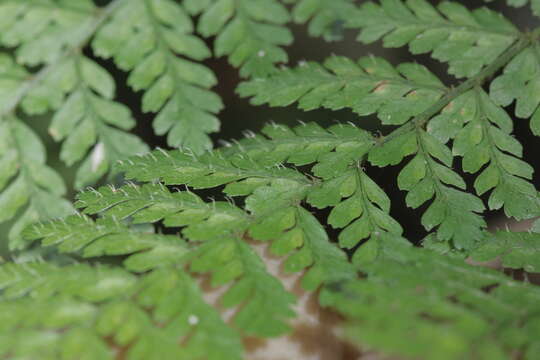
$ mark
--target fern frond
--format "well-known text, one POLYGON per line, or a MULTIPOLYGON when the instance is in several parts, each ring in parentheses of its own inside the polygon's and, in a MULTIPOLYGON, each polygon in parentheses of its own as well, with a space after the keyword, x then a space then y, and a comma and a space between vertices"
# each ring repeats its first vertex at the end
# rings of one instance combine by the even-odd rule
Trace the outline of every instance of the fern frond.
MULTIPOLYGON (((87 258, 104 256, 129 255, 123 263, 127 270, 142 272, 170 265, 191 263, 191 271, 198 273, 212 273, 212 286, 222 285, 234 281, 233 285, 222 298, 222 304, 226 307, 233 307, 243 304, 234 318, 235 324, 248 334, 259 336, 275 336, 289 330, 284 321, 295 314, 289 307, 294 301, 294 296, 286 291, 280 281, 267 273, 264 265, 255 252, 239 237, 227 236, 226 231, 215 231, 196 240, 203 241, 200 245, 188 247, 182 240, 175 236, 167 236, 130 231, 126 226, 110 217, 101 218, 95 222, 84 216, 72 216, 64 220, 54 221, 31 227, 25 234, 26 241, 41 239, 42 246, 57 246, 59 252, 77 254, 87 258), (272 307, 272 312, 262 311, 272 307)), ((183 211, 184 221, 194 225, 193 230, 202 219, 195 214, 183 211)), ((220 223, 210 221, 220 218, 218 213, 206 220, 205 229, 215 227, 219 229, 220 223)), ((156 209, 146 210, 139 199, 139 206, 143 207, 139 217, 152 213, 156 216, 156 209)), ((137 194, 141 197, 152 189, 147 188, 137 194)), ((107 191, 94 193, 99 197, 108 195, 107 191)), ((182 202, 181 197, 175 197, 178 203, 182 202)), ((153 193, 159 192, 156 187, 153 193)), ((175 221, 181 221, 178 216, 175 221)), ((137 198, 132 201, 137 203, 137 198)))
POLYGON ((22 246, 20 232, 31 223, 51 217, 65 216, 72 211, 71 204, 62 198, 66 190, 64 182, 60 176, 52 169, 46 165, 45 148, 40 138, 23 122, 11 113, 12 101, 12 96, 17 96, 17 91, 23 78, 27 77, 27 72, 21 67, 15 64, 10 57, 0 54, 0 184, 0 222, 11 220, 19 211, 23 211, 13 225, 9 233, 10 247, 16 250, 22 246))
POLYGON ((96 8, 92 0, 45 0, 41 1, 25 0, 1 0, 0 5, 0 44, 8 48, 16 48, 15 52, 18 64, 34 66, 55 63, 64 53, 66 48, 78 47, 82 38, 86 37, 87 32, 94 27, 96 8))
POLYGON ((459 77, 470 77, 475 75, 485 66, 492 63, 516 40, 521 36, 519 32, 512 23, 498 13, 486 8, 481 8, 471 11, 464 6, 455 2, 443 1, 436 8, 425 0, 382 0, 378 3, 370 2, 363 4, 348 25, 354 28, 362 28, 358 39, 365 43, 370 43, 382 38, 384 47, 400 47, 408 44, 410 51, 414 54, 431 52, 433 58, 449 64, 449 73, 459 77))
POLYGON ((369 154, 369 161, 374 165, 381 167, 398 164, 408 155, 415 154, 414 158, 402 169, 398 177, 398 185, 400 189, 409 191, 406 198, 407 205, 412 208, 417 208, 429 200, 435 198, 421 218, 422 223, 427 230, 437 227, 437 238, 442 241, 451 241, 454 247, 460 249, 470 249, 483 237, 482 229, 487 225, 479 213, 483 212, 484 206, 481 200, 477 197, 464 191, 466 187, 465 183, 461 176, 452 170, 453 155, 449 148, 432 135, 421 129, 417 128, 390 140, 381 146, 373 149, 369 154))
POLYGON ((183 358, 200 358, 220 360, 241 358, 242 347, 238 333, 224 324, 217 312, 203 301, 199 289, 190 278, 173 267, 157 270, 141 277, 136 277, 122 270, 103 267, 92 267, 80 264, 58 267, 48 264, 23 263, 3 265, 0 269, 0 287, 3 291, 0 301, 2 324, 0 328, 0 355, 14 358, 67 359, 116 359, 120 354, 127 359, 156 358, 174 359, 183 358))
MULTIPOLYGON (((82 160, 75 179, 75 187, 80 188, 86 185, 94 183, 110 171, 110 165, 135 154, 142 154, 148 152, 148 147, 136 136, 127 132, 135 126, 135 122, 128 107, 113 100, 115 92, 115 84, 113 78, 106 70, 90 59, 81 55, 75 55, 71 59, 67 59, 45 78, 40 86, 36 87, 23 103, 30 102, 32 107, 55 99, 48 100, 45 94, 51 94, 49 88, 60 88, 69 94, 65 100, 62 96, 57 99, 63 102, 53 117, 48 131, 56 141, 64 140, 60 154, 60 158, 69 166, 82 160)), ((49 106, 55 107, 54 103, 49 106)))
POLYGON ((255 185, 261 186, 274 179, 285 179, 301 183, 306 185, 310 184, 309 179, 299 172, 294 170, 275 166, 271 167, 262 166, 248 157, 240 155, 233 158, 226 158, 218 151, 208 152, 198 156, 187 149, 170 151, 158 150, 144 156, 132 158, 123 162, 118 166, 118 170, 125 171, 127 178, 142 181, 158 180, 167 185, 178 185, 185 184, 197 189, 211 188, 239 180, 253 178, 266 179, 255 185), (236 164, 233 160, 237 160, 236 164))
POLYGON ((209 90, 218 81, 211 70, 197 62, 210 56, 210 52, 202 40, 192 34, 194 24, 181 5, 171 0, 137 0, 122 3, 107 22, 98 30, 91 46, 97 55, 106 58, 112 57, 121 70, 131 71, 127 83, 136 91, 143 90, 142 111, 157 113, 153 123, 155 133, 159 135, 168 134, 167 142, 172 147, 186 146, 199 153, 212 147, 208 134, 219 130, 219 121, 215 115, 224 107, 218 95, 209 90))
POLYGON ((483 90, 478 88, 461 96, 468 99, 468 109, 450 106, 448 112, 465 111, 468 115, 465 126, 458 132, 454 140, 452 152, 456 155, 463 156, 462 166, 465 171, 472 173, 480 172, 474 184, 477 194, 481 195, 493 189, 489 198, 488 205, 490 209, 495 210, 504 207, 505 215, 520 220, 535 217, 540 213, 540 200, 534 185, 527 181, 532 179, 533 169, 530 165, 519 159, 522 155, 522 145, 511 134, 513 123, 509 116, 499 107, 495 104, 483 90), (484 169, 485 164, 490 164, 484 169))
MULTIPOLYGON (((362 240, 386 231, 399 235, 403 232, 400 225, 389 215, 390 207, 390 200, 381 188, 361 169, 352 169, 322 184, 321 191, 314 191, 309 194, 308 201, 314 206, 321 208, 333 206, 328 218, 328 224, 335 228, 343 228, 338 237, 340 246, 351 250, 362 240)), ((354 256, 365 256, 367 245, 363 245, 354 256)), ((376 244, 370 244, 369 247, 376 249, 376 244)))
POLYGON ((5 116, 14 111, 19 104, 23 111, 28 115, 42 114, 48 111, 55 111, 48 131, 56 141, 65 140, 62 146, 60 157, 68 166, 83 160, 76 174, 75 184, 78 188, 98 180, 110 170, 110 165, 121 159, 148 151, 148 147, 137 137, 126 132, 135 126, 135 121, 127 107, 114 101, 115 87, 114 81, 107 71, 90 59, 79 53, 70 54, 66 55, 39 77, 37 82, 21 67, 14 72, 13 61, 8 55, 3 55, 0 61, 8 68, 0 76, 5 75, 7 81, 0 83, 3 91, 16 90, 6 96, 5 102, 9 105, 0 115, 5 116), (19 96, 18 90, 24 92, 19 96))
POLYGON ((335 41, 343 39, 344 26, 347 20, 356 13, 356 6, 353 0, 336 0, 332 1, 318 0, 288 0, 288 2, 295 3, 292 13, 293 18, 296 23, 303 24, 309 22, 308 28, 308 32, 311 36, 318 37, 322 36, 327 41, 335 41))
POLYGON ((470 253, 471 258, 477 261, 489 261, 500 258, 503 268, 522 269, 529 273, 536 273, 540 272, 540 234, 532 232, 521 232, 499 231, 494 234, 487 234, 484 243, 476 249, 470 253))
POLYGON ((119 1, 113 2, 98 12, 92 1, 78 0, 73 2, 48 0, 39 2, 23 0, 25 1, 4 1, 0 4, 2 15, 13 16, 6 24, 5 45, 14 48, 18 63, 34 66, 44 64, 36 73, 22 76, 16 90, 8 96, 9 105, 4 111, 4 115, 16 111, 19 107, 28 115, 42 114, 51 111, 56 112, 49 130, 54 139, 58 141, 65 139, 60 157, 67 165, 72 165, 84 158, 81 166, 77 173, 75 183, 79 187, 95 182, 108 172, 111 163, 122 158, 147 151, 147 147, 136 137, 126 132, 134 127, 135 123, 128 108, 113 101, 115 93, 115 82, 106 70, 82 54, 81 50, 106 18, 118 8, 119 1), (20 19, 24 20, 13 23, 13 19, 20 19))
POLYGON ((61 197, 65 192, 65 187, 60 177, 45 165, 45 151, 41 142, 29 128, 13 115, 20 109, 29 115, 42 114, 50 110, 57 111, 50 132, 56 140, 67 139, 63 146, 61 157, 68 165, 85 158, 76 178, 76 185, 80 186, 100 178, 109 168, 110 163, 127 156, 146 151, 147 147, 136 137, 112 126, 126 130, 131 129, 134 123, 125 107, 112 101, 114 94, 114 82, 104 69, 79 53, 95 30, 115 8, 118 2, 114 2, 97 13, 91 1, 0 1, 0 17, 7 16, 2 23, 3 30, 0 42, 15 51, 18 64, 43 65, 37 72, 31 73, 13 61, 10 55, 0 53, 0 93, 2 97, 0 112, 2 135, 11 138, 4 141, 10 152, 10 157, 4 158, 5 150, 1 155, 6 162, 6 171, 1 173, 5 183, 18 172, 13 167, 16 163, 20 175, 3 194, 4 206, 9 207, 4 213, 3 221, 12 217, 15 211, 30 200, 28 209, 11 231, 11 247, 20 248, 21 244, 18 233, 31 222, 67 215, 70 208, 61 197), (91 154, 86 154, 92 146, 91 154), (21 19, 21 23, 12 21, 21 19))
MULTIPOLYGON (((306 236, 311 230, 302 229, 303 219, 312 218, 299 205, 305 198, 311 204, 320 208, 337 205, 344 198, 349 198, 329 215, 334 227, 344 227, 357 218, 341 235, 343 247, 351 248, 374 231, 392 231, 401 234, 401 226, 388 216, 389 202, 383 191, 362 172, 357 173, 357 165, 373 144, 372 136, 351 125, 336 125, 326 130, 315 124, 304 124, 291 129, 281 125, 266 126, 263 132, 268 138, 257 136, 245 139, 233 146, 197 157, 179 151, 171 152, 157 151, 148 156, 132 159, 121 166, 127 177, 142 181, 160 180, 169 185, 183 184, 198 189, 226 185, 223 192, 231 196, 246 196, 245 208, 252 217, 246 225, 250 236, 258 240, 274 240, 271 250, 282 256, 297 248, 302 248, 285 262, 285 270, 298 271, 325 259, 322 250, 328 239, 321 236, 310 238, 306 236), (276 164, 287 163, 306 165, 317 161, 311 172, 317 177, 311 179, 290 168, 281 167, 275 168, 276 164), (361 207, 348 214, 342 212, 350 205, 361 207), (364 230, 361 234, 356 232, 359 227, 364 230), (320 254, 309 249, 320 249, 320 254), (316 240, 320 245, 312 244, 316 240)), ((91 193, 82 194, 82 207, 95 201, 107 202, 91 193)), ((230 229, 224 225, 213 229, 207 228, 202 233, 212 234, 219 228, 230 229)), ((191 230, 188 226, 183 235, 196 240, 191 230)), ((108 206, 104 204, 90 210, 91 211, 108 206)), ((233 222, 234 227, 242 224, 239 220, 233 222)), ((326 246, 328 252, 333 253, 332 247, 326 246)), ((336 255, 334 262, 339 262, 340 257, 336 255)), ((165 218, 165 225, 172 223, 165 218)), ((319 222, 306 220, 314 224, 319 222)))
POLYGON ((212 276, 212 285, 220 285, 235 280, 231 286, 220 300, 225 309, 241 305, 233 320, 235 325, 248 335, 252 336, 267 337, 282 335, 291 329, 285 322, 296 314, 290 307, 295 301, 295 296, 285 290, 281 282, 267 272, 266 266, 253 249, 241 239, 232 237, 213 240, 202 244, 197 251, 199 257, 191 263, 191 271, 203 273, 210 272, 212 276))
POLYGON ((289 60, 286 52, 280 47, 292 44, 293 38, 290 30, 282 25, 290 21, 290 13, 278 0, 186 0, 185 5, 192 15, 200 15, 197 31, 205 37, 216 36, 214 43, 214 52, 216 56, 227 56, 230 63, 234 66, 240 68, 240 75, 244 77, 252 76, 257 77, 263 77, 275 71, 275 63, 285 63, 289 60))
POLYGON ((286 106, 297 101, 300 109, 309 110, 322 107, 334 110, 348 108, 362 116, 376 113, 384 124, 402 124, 411 118, 421 113, 443 96, 447 89, 440 80, 422 65, 410 63, 401 64, 395 68, 384 59, 376 57, 362 57, 356 63, 345 57, 333 56, 325 61, 324 66, 311 62, 301 65, 294 69, 283 70, 265 79, 254 79, 240 84, 237 91, 241 96, 252 97, 251 104, 258 105, 267 103, 271 106, 286 106))
POLYGON ((300 206, 303 199, 320 208, 337 205, 344 198, 348 198, 329 215, 334 227, 345 227, 354 222, 341 234, 342 246, 350 248, 376 231, 390 231, 400 234, 402 230, 399 224, 389 217, 389 200, 382 190, 362 172, 355 168, 374 143, 369 134, 351 125, 336 125, 326 130, 315 124, 303 124, 292 129, 276 124, 265 127, 263 131, 266 136, 251 136, 231 146, 198 156, 180 150, 168 152, 159 150, 145 156, 131 159, 121 164, 120 169, 126 172, 126 176, 140 181, 161 181, 167 185, 187 185, 199 190, 225 185, 223 192, 233 197, 246 197, 244 201, 246 213, 228 202, 204 203, 192 192, 171 192, 162 186, 146 184, 141 187, 130 185, 117 189, 106 187, 80 194, 77 205, 90 214, 105 212, 120 219, 130 217, 137 223, 162 221, 165 226, 181 226, 183 235, 193 241, 210 241, 217 237, 241 237, 245 233, 257 240, 272 240, 271 251, 282 256, 293 252, 284 263, 285 270, 294 272, 310 268, 303 282, 304 287, 312 289, 329 280, 347 273, 348 266, 343 254, 331 245, 323 228, 314 217, 300 206), (304 165, 317 162, 312 171, 317 178, 311 179, 290 168, 274 165, 285 163, 304 165), (361 207, 348 215, 343 211, 357 201, 361 207), (361 234, 356 232, 359 228, 364 229, 361 234))
MULTIPOLYGON (((531 118, 530 123, 530 128, 535 135, 540 136, 540 98, 536 95, 540 85, 539 77, 540 71, 540 44, 536 40, 532 45, 524 50, 514 58, 504 69, 504 73, 492 81, 490 85, 490 96, 497 104, 505 107, 516 101, 515 111, 515 115, 520 118, 531 118)), ((540 10, 540 1, 538 4, 540 10)))
POLYGON ((73 215, 61 220, 56 220, 35 225, 28 228, 23 234, 26 242, 30 243, 41 239, 41 245, 45 247, 50 246, 56 247, 61 253, 78 254, 85 258, 104 256, 127 256, 122 265, 128 270, 140 272, 171 264, 177 264, 183 261, 189 250, 187 246, 182 240, 175 236, 160 235, 129 230, 128 226, 111 217, 100 218, 96 222, 85 216, 73 215))
MULTIPOLYGON (((350 269, 343 253, 330 244, 324 229, 312 215, 296 204, 305 196, 305 190, 291 182, 277 181, 271 185, 257 188, 246 200, 246 212, 228 202, 220 201, 204 202, 193 192, 171 192, 160 185, 146 184, 141 187, 130 185, 117 189, 105 187, 98 190, 81 193, 76 205, 85 209, 86 214, 103 213, 119 219, 132 219, 134 223, 150 223, 162 220, 166 227, 183 227, 182 234, 188 239, 194 242, 210 242, 205 248, 211 249, 216 257, 220 248, 238 248, 233 239, 242 239, 246 233, 256 240, 273 240, 270 250, 275 254, 281 256, 291 254, 284 264, 284 269, 289 272, 295 272, 310 267, 308 274, 303 279, 303 286, 307 289, 313 289, 337 276, 343 277, 350 269), (229 245, 223 245, 223 241, 214 239, 229 239, 229 245)), ((238 266, 229 264, 232 274, 221 268, 221 273, 215 273, 216 278, 228 279, 229 275, 237 276, 238 266)), ((219 260, 213 259, 214 264, 220 261, 232 262, 232 259, 219 260)))
POLYGON ((468 265, 462 259, 440 255, 429 250, 412 247, 405 239, 394 240, 391 235, 382 235, 380 252, 373 262, 360 264, 360 270, 366 278, 350 281, 337 282, 325 288, 321 297, 321 303, 335 307, 350 319, 348 330, 348 336, 366 347, 373 347, 387 353, 414 358, 422 357, 448 360, 467 359, 505 359, 519 353, 526 359, 533 359, 538 356, 539 343, 537 333, 540 292, 534 285, 514 281, 495 270, 468 265))

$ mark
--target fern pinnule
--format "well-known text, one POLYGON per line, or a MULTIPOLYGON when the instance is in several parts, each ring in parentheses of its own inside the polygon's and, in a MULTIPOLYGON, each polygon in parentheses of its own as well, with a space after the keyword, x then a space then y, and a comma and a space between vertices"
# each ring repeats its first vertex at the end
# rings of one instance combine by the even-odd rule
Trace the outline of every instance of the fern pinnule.
POLYGON ((200 20, 196 30, 205 37, 216 36, 214 44, 214 51, 217 56, 227 56, 230 63, 240 69, 240 75, 244 77, 253 76, 265 76, 275 71, 275 64, 288 62, 288 54, 280 47, 292 44, 293 39, 291 31, 283 25, 290 21, 289 11, 277 0, 187 0, 185 6, 192 15, 200 15, 200 20))
POLYGON ((436 8, 425 0, 383 0, 379 2, 368 2, 362 5, 354 18, 349 21, 348 26, 362 29, 357 39, 366 43, 371 43, 382 38, 384 47, 400 47, 408 44, 412 54, 431 53, 433 58, 449 64, 448 72, 457 77, 471 77, 479 73, 483 67, 493 62, 516 40, 521 36, 519 30, 508 20, 498 13, 485 7, 470 11, 464 6, 455 2, 443 1, 436 8))
POLYGON ((241 359, 242 348, 239 334, 225 325, 216 310, 204 302, 199 289, 193 280, 173 267, 165 267, 140 277, 135 276, 121 269, 101 266, 97 267, 81 264, 61 266, 39 263, 24 263, 13 266, 7 265, 0 266, 0 286, 4 292, 0 306, 2 317, 2 343, 0 355, 19 358, 111 360, 117 359, 120 353, 129 358, 153 358, 176 359, 180 357, 197 358, 203 357, 210 360, 241 359), (3 335, 9 331, 9 340, 3 335))
POLYGON ((193 34, 193 23, 181 4, 168 0, 137 0, 122 3, 118 9, 96 33, 91 45, 97 55, 106 58, 113 58, 116 65, 124 71, 130 71, 127 83, 136 91, 145 90, 142 100, 142 111, 156 113, 153 123, 154 131, 158 136, 168 134, 167 143, 172 147, 186 146, 199 153, 212 148, 208 134, 219 130, 219 121, 216 116, 223 106, 220 96, 209 90, 218 82, 212 70, 197 62, 207 58, 211 55, 210 51, 202 40, 193 34), (137 18, 136 24, 131 20, 137 18))

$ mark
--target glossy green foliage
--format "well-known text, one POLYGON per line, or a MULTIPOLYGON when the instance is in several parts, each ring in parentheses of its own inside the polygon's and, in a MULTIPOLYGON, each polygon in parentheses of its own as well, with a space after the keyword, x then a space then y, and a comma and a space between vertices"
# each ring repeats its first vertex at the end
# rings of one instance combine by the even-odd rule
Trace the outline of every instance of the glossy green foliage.
POLYGON ((335 282, 324 289, 321 300, 323 304, 335 307, 349 319, 347 332, 350 339, 370 348, 376 348, 386 353, 412 358, 455 360, 470 359, 507 359, 518 353, 526 360, 536 359, 540 354, 540 344, 538 338, 540 291, 536 286, 512 280, 495 270, 468 265, 460 258, 440 255, 428 250, 411 247, 405 239, 382 235, 378 255, 370 262, 364 262, 358 266, 366 278, 350 281, 335 282))
POLYGON ((175 359, 181 358, 218 360, 241 359, 242 348, 239 334, 225 325, 216 310, 204 302, 195 282, 175 267, 167 267, 137 277, 120 269, 101 266, 95 267, 80 264, 68 265, 60 267, 43 263, 4 264, 0 268, 0 315, 0 355, 16 359, 63 359, 114 360, 121 352, 123 358, 130 360, 154 358, 175 359))
POLYGON ((476 74, 485 66, 496 60, 519 36, 517 28, 510 22, 498 13, 484 7, 471 11, 463 5, 449 1, 442 1, 436 8, 425 0, 382 0, 378 2, 368 2, 362 5, 359 10, 349 22, 347 26, 362 29, 358 38, 361 42, 370 43, 382 38, 384 47, 399 47, 407 45, 413 54, 431 53, 432 57, 440 61, 449 63, 449 73, 458 77, 470 77, 476 74))
POLYGON ((112 58, 120 69, 131 72, 126 82, 136 91, 145 90, 142 100, 142 111, 157 113, 153 123, 154 130, 157 135, 168 134, 167 142, 172 147, 186 146, 199 153, 212 147, 208 134, 219 130, 219 122, 215 115, 223 106, 220 97, 208 89, 217 84, 217 79, 211 70, 197 62, 208 58, 211 54, 204 41, 193 35, 193 22, 180 4, 172 0, 136 0, 123 2, 109 19, 98 31, 92 42, 92 48, 99 57, 112 58))
POLYGON ((275 71, 275 63, 284 63, 288 61, 287 53, 280 47, 292 44, 293 39, 291 31, 284 25, 290 21, 290 15, 287 9, 277 0, 185 0, 185 7, 193 15, 201 15, 196 30, 205 37, 215 36, 214 51, 216 56, 227 56, 232 65, 240 68, 240 75, 245 77, 249 76, 262 77, 275 71))
POLYGON ((364 116, 376 113, 383 124, 394 125, 402 124, 411 118, 421 113, 442 96, 447 89, 429 70, 420 64, 406 63, 394 67, 385 59, 371 56, 361 58, 356 62, 344 57, 334 56, 325 61, 322 66, 314 62, 304 63, 293 69, 282 70, 277 74, 264 79, 253 79, 240 85, 237 91, 243 97, 251 96, 251 104, 258 105, 266 103, 272 106, 286 106, 296 101, 302 110, 310 110, 322 107, 334 110, 349 108, 360 116, 364 116))

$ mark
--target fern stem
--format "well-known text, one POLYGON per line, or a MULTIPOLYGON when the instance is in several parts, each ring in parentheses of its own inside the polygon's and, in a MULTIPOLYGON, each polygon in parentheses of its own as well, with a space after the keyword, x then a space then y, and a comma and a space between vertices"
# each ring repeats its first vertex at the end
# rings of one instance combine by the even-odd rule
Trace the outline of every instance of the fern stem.
POLYGON ((87 30, 81 34, 78 40, 74 42, 74 45, 61 52, 55 60, 44 66, 36 73, 31 75, 28 80, 23 83, 18 89, 13 97, 11 102, 6 106, 4 111, 0 113, 0 119, 5 116, 14 113, 22 100, 34 87, 38 86, 41 82, 55 67, 72 54, 80 51, 89 41, 100 26, 125 0, 113 0, 112 2, 102 9, 97 9, 96 14, 92 21, 87 26, 87 30))
POLYGON ((531 45, 535 38, 523 37, 519 39, 492 63, 487 66, 475 76, 463 82, 456 87, 450 89, 445 95, 426 110, 415 117, 410 121, 395 130, 387 136, 383 137, 375 146, 380 146, 391 140, 417 128, 424 126, 430 119, 441 111, 445 107, 454 100, 461 95, 475 87, 480 86, 491 77, 499 71, 505 66, 518 54, 527 47, 531 45))

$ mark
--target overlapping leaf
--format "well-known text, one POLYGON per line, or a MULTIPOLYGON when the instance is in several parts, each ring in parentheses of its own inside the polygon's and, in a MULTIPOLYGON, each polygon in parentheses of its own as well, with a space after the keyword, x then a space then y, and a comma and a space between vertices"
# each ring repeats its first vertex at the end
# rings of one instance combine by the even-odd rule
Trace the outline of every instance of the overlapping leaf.
POLYGON ((196 285, 190 278, 173 267, 155 271, 141 277, 136 277, 122 270, 105 267, 94 267, 78 264, 61 267, 40 263, 7 264, 0 267, 0 287, 3 291, 0 301, 2 324, 0 328, 0 355, 15 358, 64 359, 116 359, 119 353, 126 359, 156 358, 172 359, 185 358, 203 358, 211 360, 241 359, 242 347, 238 333, 224 324, 216 310, 204 302, 196 285))
POLYGON ((192 15, 200 15, 197 29, 199 33, 206 37, 215 36, 214 45, 214 52, 216 56, 228 56, 229 62, 234 66, 240 68, 240 74, 244 77, 250 76, 263 77, 275 71, 275 63, 284 63, 288 61, 287 53, 280 47, 292 44, 293 38, 290 30, 283 26, 291 19, 287 9, 278 0, 187 0, 184 5, 192 15))
POLYGON ((294 69, 287 69, 265 79, 254 79, 240 84, 238 91, 241 96, 252 96, 251 102, 256 105, 267 103, 272 106, 287 106, 296 101, 302 110, 310 110, 322 107, 334 110, 349 108, 361 116, 377 113, 384 124, 402 124, 425 110, 443 95, 446 89, 439 79, 422 65, 410 63, 401 64, 395 68, 384 59, 376 57, 362 57, 356 63, 347 58, 335 56, 328 59, 323 66, 311 62, 303 64, 294 69))
POLYGON ((361 264, 360 271, 365 275, 363 279, 339 282, 327 287, 322 294, 322 302, 335 307, 349 319, 348 334, 350 338, 367 347, 375 348, 387 353, 413 358, 434 358, 447 360, 476 359, 507 359, 515 354, 529 360, 537 358, 540 353, 540 344, 536 335, 540 323, 539 310, 540 291, 533 285, 517 282, 494 270, 468 265, 462 259, 440 255, 431 251, 412 247, 402 238, 398 242, 389 235, 382 235, 380 253, 373 262, 361 264))
POLYGON ((92 43, 92 48, 98 56, 111 57, 120 68, 131 72, 128 78, 128 84, 135 90, 145 90, 142 101, 142 111, 157 113, 153 123, 154 131, 159 135, 168 134, 168 144, 175 147, 186 146, 199 153, 212 147, 208 134, 219 130, 219 122, 215 115, 223 106, 219 96, 209 90, 218 81, 211 70, 197 62, 210 56, 210 52, 202 40, 192 34, 193 26, 191 19, 179 4, 171 0, 137 0, 122 3, 107 23, 99 29, 92 43))
MULTIPOLYGON (((27 241, 42 239, 41 243, 45 246, 56 245, 61 253, 80 253, 83 257, 90 258, 108 255, 128 255, 123 264, 126 269, 139 272, 171 265, 191 262, 191 271, 212 274, 212 284, 216 286, 235 281, 233 285, 222 298, 223 305, 227 307, 242 305, 233 321, 247 334, 259 336, 275 336, 288 330, 285 321, 295 313, 289 307, 294 301, 294 296, 286 291, 280 281, 268 274, 264 265, 257 255, 241 238, 229 236, 211 237, 207 234, 195 240, 204 241, 201 245, 190 249, 177 237, 135 232, 113 218, 105 217, 94 222, 85 216, 73 216, 65 220, 55 221, 31 227, 25 235, 27 241), (271 312, 262 311, 271 308, 271 312)), ((205 220, 183 213, 184 221, 196 225, 198 221, 205 220)), ((147 188, 139 192, 139 198, 132 201, 141 203, 140 197, 147 196, 152 189, 147 188)), ((205 223, 206 230, 216 226, 213 235, 219 232, 219 223, 205 223)), ((178 203, 183 201, 180 196, 173 199, 178 203)), ((142 210, 141 216, 149 215, 142 210)), ((154 215, 159 213, 153 208, 154 215)), ((105 195, 96 192, 100 197, 105 195)), ((220 218, 218 213, 214 218, 220 218)), ((176 221, 182 221, 177 216, 176 221)))
POLYGON ((498 13, 483 7, 472 11, 457 2, 443 1, 436 8, 425 0, 382 0, 378 2, 369 2, 362 5, 353 19, 348 23, 350 27, 362 29, 358 38, 361 42, 370 43, 382 38, 384 47, 400 47, 408 44, 410 51, 414 54, 418 54, 431 52, 433 57, 440 61, 449 63, 449 73, 459 77, 470 77, 476 74, 485 66, 495 61, 519 36, 519 32, 514 25, 498 13))
MULTIPOLYGON (((98 190, 81 193, 76 205, 85 208, 85 212, 91 214, 103 212, 118 219, 131 219, 135 223, 150 223, 162 220, 166 227, 182 227, 182 234, 191 241, 208 242, 208 245, 203 245, 207 266, 217 266, 214 273, 214 280, 216 284, 234 279, 242 273, 238 255, 232 250, 240 248, 235 239, 242 240, 247 232, 250 237, 259 240, 272 240, 271 250, 275 255, 290 255, 284 264, 285 271, 294 272, 310 267, 308 275, 304 276, 303 283, 305 288, 314 289, 322 283, 337 276, 344 276, 350 269, 344 254, 331 244, 323 228, 311 214, 297 205, 305 195, 305 188, 291 181, 281 180, 272 182, 269 186, 259 186, 246 200, 246 212, 228 202, 215 201, 204 202, 192 192, 170 192, 161 185, 146 184, 140 187, 131 184, 120 188, 104 187, 98 190), (220 251, 229 255, 219 255, 220 251)), ((90 255, 95 255, 97 247, 107 245, 108 239, 99 240, 94 247, 88 249, 90 255)), ((113 245, 113 249, 120 248, 128 243, 124 242, 113 245)), ((173 256, 171 249, 164 248, 163 253, 173 256)), ((128 246, 126 250, 132 253, 134 246, 128 246)), ((95 231, 88 234, 92 237, 98 236, 95 231)))
MULTIPOLYGON (((203 236, 211 237, 216 231, 247 230, 251 237, 258 240, 274 240, 270 250, 279 255, 293 254, 285 261, 285 270, 298 271, 313 265, 312 275, 307 276, 304 285, 309 288, 316 287, 321 282, 346 268, 344 256, 331 245, 323 229, 311 215, 299 206, 306 196, 311 197, 314 204, 317 198, 335 197, 336 189, 333 184, 313 187, 313 180, 293 169, 284 167, 283 163, 305 165, 318 162, 313 169, 314 175, 329 178, 336 177, 353 163, 357 162, 372 147, 372 139, 369 134, 350 125, 337 125, 325 130, 315 124, 304 124, 292 129, 279 125, 269 125, 262 131, 267 137, 259 136, 249 137, 229 147, 199 156, 179 151, 168 152, 157 151, 148 156, 130 159, 119 167, 126 172, 127 177, 142 181, 160 180, 169 185, 187 185, 196 189, 209 188, 225 185, 223 192, 233 197, 246 196, 245 208, 250 216, 249 221, 242 217, 219 216, 220 221, 231 221, 227 224, 201 221, 208 215, 201 214, 200 224, 195 225, 203 230, 193 233, 192 227, 184 217, 178 225, 185 226, 184 235, 196 240, 203 236)), ((83 207, 94 201, 107 202, 108 194, 101 200, 90 192, 81 197, 83 207)), ((156 221, 165 216, 165 225, 176 224, 166 218, 166 212, 157 208, 156 221)), ((230 207, 228 203, 216 202, 214 211, 230 207)), ((134 203, 138 210, 143 208, 147 202, 134 203)), ((111 204, 104 204, 90 210, 104 209, 111 204)), ((120 192, 116 192, 120 203, 123 196, 120 192)), ((337 189, 337 202, 342 198, 337 189)), ((381 222, 385 212, 381 214, 381 222)))

